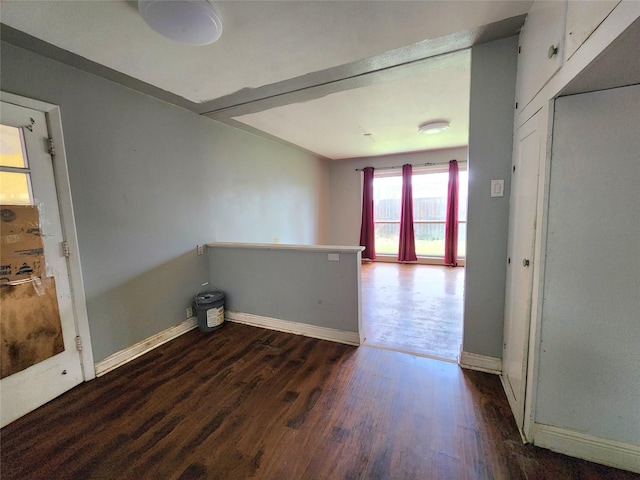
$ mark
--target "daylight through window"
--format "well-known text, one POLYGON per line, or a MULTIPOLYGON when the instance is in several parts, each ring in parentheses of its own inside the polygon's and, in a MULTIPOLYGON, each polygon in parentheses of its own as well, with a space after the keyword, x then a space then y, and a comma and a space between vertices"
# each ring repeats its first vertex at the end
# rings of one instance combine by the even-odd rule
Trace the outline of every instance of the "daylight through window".
MULTIPOLYGON (((447 200, 448 172, 437 169, 437 171, 414 171, 412 179, 414 210, 414 223, 416 254, 420 257, 444 257, 445 228, 447 200)), ((374 204, 375 246, 377 254, 386 255, 397 255, 398 251, 401 202, 402 178, 399 172, 390 175, 388 171, 374 178, 374 204)), ((468 178, 467 171, 461 166, 459 173, 459 213, 458 256, 464 258, 466 254, 466 233, 468 178)))

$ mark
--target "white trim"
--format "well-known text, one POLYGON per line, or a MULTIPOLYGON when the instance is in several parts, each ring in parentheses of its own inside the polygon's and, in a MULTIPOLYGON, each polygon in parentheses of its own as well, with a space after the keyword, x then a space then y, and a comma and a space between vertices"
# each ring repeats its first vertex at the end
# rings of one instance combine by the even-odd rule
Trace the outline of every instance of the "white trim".
POLYGON ((534 428, 535 435, 534 440, 534 445, 567 455, 597 463, 634 472, 640 473, 640 446, 611 440, 582 433, 568 429, 535 423, 534 428))
POLYGON ((285 244, 245 243, 221 242, 212 242, 205 245, 210 248, 224 248, 247 249, 270 250, 297 250, 309 252, 347 253, 354 254, 358 253, 364 250, 365 247, 359 246, 344 246, 322 245, 307 245, 285 244))
POLYGON ((96 376, 99 377, 125 364, 142 355, 167 342, 197 327, 197 317, 193 316, 182 322, 156 334, 123 350, 115 353, 95 364, 96 376))
POLYGON ((0 94, 0 99, 4 102, 43 112, 48 112, 59 107, 49 103, 34 99, 25 97, 3 91, 0 94))
POLYGON ((95 378, 95 371, 92 367, 94 360, 93 356, 85 294, 71 192, 60 109, 57 105, 1 91, 0 99, 4 102, 44 112, 47 120, 48 133, 53 140, 55 145, 54 168, 57 193, 63 234, 69 246, 70 255, 68 259, 68 266, 72 295, 72 300, 76 325, 76 334, 82 339, 82 348, 80 356, 84 382, 95 378))
POLYGON ((244 324, 294 334, 351 345, 360 346, 360 340, 359 333, 346 331, 295 322, 241 312, 227 310, 225 313, 225 319, 231 322, 244 324))
MULTIPOLYGON (((432 257, 418 256, 417 261, 409 262, 401 262, 397 260, 397 255, 381 254, 376 254, 376 259, 372 262, 389 263, 416 264, 423 265, 445 266, 449 267, 449 265, 444 264, 444 259, 441 257, 432 257)), ((466 264, 465 258, 459 258, 457 267, 464 267, 466 264)), ((370 262, 372 261, 368 259, 363 259, 363 261, 370 262)))
POLYGON ((82 349, 80 353, 82 360, 82 367, 85 382, 95 378, 95 371, 92 367, 94 363, 84 285, 79 252, 79 246, 75 224, 75 217, 72 200, 70 182, 67 167, 65 145, 62 128, 60 109, 56 107, 47 113, 47 118, 51 136, 54 140, 56 153, 54 163, 57 192, 61 207, 60 212, 65 240, 69 246, 70 255, 68 260, 69 274, 73 291, 73 300, 76 322, 77 334, 82 340, 82 349))
POLYGON ((502 374, 502 362, 500 358, 492 357, 468 352, 463 351, 462 350, 458 359, 458 363, 462 368, 496 374, 502 374))
POLYGON ((550 172, 553 125, 555 108, 555 100, 552 100, 535 113, 540 112, 539 124, 541 148, 546 145, 544 152, 540 152, 538 177, 537 206, 535 242, 533 266, 528 350, 526 359, 527 363, 526 376, 527 385, 525 389, 523 420, 521 431, 523 438, 533 439, 535 407, 538 384, 537 380, 542 322, 542 316, 544 300, 543 294, 544 289, 546 262, 546 253, 550 183, 550 172))
POLYGON ((357 281, 357 306, 358 328, 358 344, 361 345, 364 343, 364 333, 362 313, 362 252, 357 252, 356 257, 357 281))

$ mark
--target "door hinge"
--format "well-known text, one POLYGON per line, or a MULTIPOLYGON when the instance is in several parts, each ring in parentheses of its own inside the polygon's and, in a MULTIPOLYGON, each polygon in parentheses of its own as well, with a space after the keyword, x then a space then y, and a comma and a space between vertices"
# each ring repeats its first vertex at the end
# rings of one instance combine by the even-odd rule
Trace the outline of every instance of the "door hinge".
POLYGON ((47 140, 48 153, 53 157, 55 157, 55 146, 54 139, 50 137, 47 140))
POLYGON ((76 336, 75 338, 75 342, 77 351, 82 351, 82 340, 80 336, 76 336))
POLYGON ((70 249, 69 245, 67 241, 63 241, 61 245, 62 247, 62 252, 64 257, 69 258, 70 256, 70 249))

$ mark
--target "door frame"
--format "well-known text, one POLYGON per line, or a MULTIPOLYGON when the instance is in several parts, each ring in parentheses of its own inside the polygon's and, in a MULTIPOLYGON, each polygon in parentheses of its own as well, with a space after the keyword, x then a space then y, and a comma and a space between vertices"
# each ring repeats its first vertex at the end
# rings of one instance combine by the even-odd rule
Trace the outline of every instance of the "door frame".
POLYGON ((96 375, 93 356, 85 294, 74 215, 69 177, 60 110, 59 106, 41 101, 24 97, 0 90, 0 101, 43 112, 47 121, 48 136, 53 139, 55 153, 52 157, 56 191, 59 203, 62 231, 69 248, 69 255, 67 259, 71 289, 71 297, 75 319, 76 331, 81 340, 80 360, 84 382, 94 379, 96 375))
MULTIPOLYGON (((534 443, 538 360, 539 362, 539 341, 541 333, 544 279, 546 256, 547 223, 550 185, 550 169, 555 99, 551 99, 525 118, 521 118, 516 121, 514 127, 514 139, 515 141, 518 130, 537 115, 537 129, 539 133, 540 149, 538 161, 537 198, 535 221, 534 244, 532 260, 531 301, 528 319, 528 340, 526 344, 527 351, 525 355, 526 367, 523 373, 524 391, 524 403, 522 424, 517 424, 520 435, 525 443, 534 443)), ((500 378, 511 407, 513 410, 512 400, 508 391, 509 387, 501 374, 500 378)), ((513 151, 514 156, 518 147, 514 141, 513 151)))
MULTIPOLYGON (((543 297, 546 256, 547 224, 550 183, 550 171, 553 125, 555 102, 555 97, 544 104, 529 116, 516 122, 514 130, 514 137, 519 128, 536 115, 540 115, 537 120, 540 133, 540 145, 538 173, 536 226, 534 236, 533 266, 531 292, 531 299, 526 360, 527 364, 523 380, 525 382, 523 424, 517 426, 522 438, 525 443, 533 443, 535 431, 535 417, 537 386, 537 378, 542 318, 543 297)), ((509 396, 505 385, 505 393, 509 396)))

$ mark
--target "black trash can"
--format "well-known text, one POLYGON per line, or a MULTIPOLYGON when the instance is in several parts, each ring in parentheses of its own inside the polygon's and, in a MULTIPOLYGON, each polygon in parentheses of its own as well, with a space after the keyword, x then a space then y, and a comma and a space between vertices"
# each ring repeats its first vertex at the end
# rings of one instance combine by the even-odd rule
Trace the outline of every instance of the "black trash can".
POLYGON ((217 290, 198 293, 194 299, 193 305, 197 318, 199 330, 203 332, 211 332, 223 326, 224 322, 224 292, 217 290))

